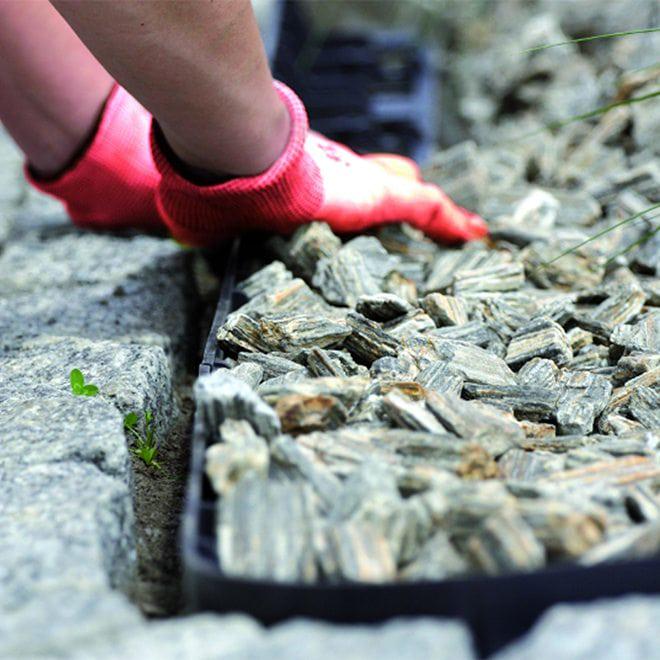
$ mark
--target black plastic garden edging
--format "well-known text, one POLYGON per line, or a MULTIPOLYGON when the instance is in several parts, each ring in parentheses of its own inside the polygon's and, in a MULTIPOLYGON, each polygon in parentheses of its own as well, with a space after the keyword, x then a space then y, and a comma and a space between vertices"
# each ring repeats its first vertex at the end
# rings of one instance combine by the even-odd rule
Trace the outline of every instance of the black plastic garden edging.
MULTIPOLYGON (((195 420, 191 464, 182 534, 184 569, 184 585, 188 609, 192 611, 244 612, 269 625, 295 617, 315 618, 333 622, 350 623, 380 622, 397 616, 432 616, 457 618, 469 625, 481 656, 490 654, 527 631, 544 610, 560 602, 574 603, 635 593, 651 594, 660 593, 660 557, 592 566, 565 565, 539 571, 491 577, 477 576, 459 579, 378 585, 350 584, 287 584, 225 576, 217 560, 215 530, 215 495, 204 473, 204 452, 210 441, 209 429, 205 428, 201 416, 196 414, 195 420)), ((200 368, 200 376, 226 367, 216 341, 217 328, 223 323, 228 313, 245 301, 235 290, 241 258, 240 245, 237 240, 228 251, 219 299, 200 368)))

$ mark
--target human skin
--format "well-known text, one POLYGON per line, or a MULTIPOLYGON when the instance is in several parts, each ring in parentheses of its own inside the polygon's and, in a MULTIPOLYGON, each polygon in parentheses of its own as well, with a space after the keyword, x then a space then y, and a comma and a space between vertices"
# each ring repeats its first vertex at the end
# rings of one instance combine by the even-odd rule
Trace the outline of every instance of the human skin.
POLYGON ((289 117, 285 107, 276 93, 251 3, 247 0, 198 0, 179 2, 168 0, 121 0, 91 2, 83 0, 52 0, 52 4, 111 75, 155 116, 167 142, 177 156, 188 166, 220 177, 253 175, 266 170, 280 155, 289 136, 289 117))
MULTIPOLYGON (((129 142, 153 183, 153 197, 158 217, 175 237, 208 246, 235 234, 251 230, 290 232, 311 219, 327 222, 336 232, 353 232, 387 222, 408 222, 440 241, 464 241, 483 237, 488 230, 482 219, 453 203, 438 187, 423 183, 413 162, 393 156, 362 156, 309 130, 305 110, 295 93, 273 82, 250 0, 50 0, 53 5, 100 64, 87 55, 82 67, 91 80, 92 93, 87 85, 72 89, 78 74, 60 67, 42 46, 38 58, 22 43, 16 55, 6 46, 7 69, 27 100, 34 94, 43 119, 55 114, 54 135, 69 137, 69 147, 48 163, 37 163, 37 174, 56 173, 66 151, 71 159, 71 143, 76 143, 78 154, 96 119, 114 77, 126 103, 156 119, 150 146, 148 128, 129 142), (54 98, 66 101, 53 111, 42 97, 41 80, 54 98), (23 81, 20 74, 25 65, 33 79, 23 81), (62 109, 68 107, 73 111, 68 125, 62 109), (94 101, 80 103, 80 92, 94 101)), ((85 175, 102 188, 105 175, 122 188, 119 197, 133 198, 135 158, 122 151, 106 150, 135 132, 136 123, 111 127, 112 120, 127 116, 125 106, 102 123, 115 138, 95 143, 99 149, 80 158, 70 179, 85 181, 85 175)), ((68 186, 57 177, 49 191, 72 208, 90 209, 104 203, 98 195, 89 200, 89 185, 68 186)), ((39 27, 39 39, 48 40, 47 23, 14 11, 11 19, 38 44, 37 33, 29 30, 31 24, 39 27)), ((126 208, 103 214, 105 225, 126 220, 126 208)), ((29 160, 39 141, 29 144, 29 129, 22 132, 29 160)), ((21 124, 14 108, 15 134, 30 124, 21 124)), ((41 126, 42 145, 49 137, 41 126)))
POLYGON ((0 5, 0 120, 25 155, 34 172, 43 177, 52 177, 68 164, 93 131, 100 112, 113 84, 113 79, 92 55, 72 30, 47 0, 1 0, 0 5))

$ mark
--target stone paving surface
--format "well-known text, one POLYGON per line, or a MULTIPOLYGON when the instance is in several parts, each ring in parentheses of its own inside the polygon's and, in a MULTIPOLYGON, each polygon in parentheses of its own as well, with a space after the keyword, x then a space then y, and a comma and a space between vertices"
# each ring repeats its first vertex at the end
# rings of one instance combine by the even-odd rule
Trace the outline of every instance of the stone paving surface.
POLYGON ((495 656, 493 660, 556 660, 565 658, 591 660, 657 660, 660 656, 660 598, 633 596, 586 605, 559 605, 548 611, 526 637, 495 656))
MULTIPOLYGON (((393 621, 381 626, 337 626, 296 620, 266 631, 249 617, 203 614, 148 623, 130 601, 136 568, 136 539, 132 493, 135 475, 122 425, 123 415, 132 410, 156 410, 160 434, 166 437, 179 411, 174 386, 188 349, 192 282, 190 254, 166 239, 88 234, 72 229, 59 205, 28 190, 22 178, 20 156, 0 132, 0 658, 230 658, 234 659, 299 658, 470 658, 474 655, 469 634, 461 623, 425 619, 393 621), (98 398, 75 397, 69 392, 68 373, 75 366, 102 389, 98 398)), ((553 607, 528 636, 497 656, 507 660, 527 658, 660 658, 657 620, 660 615, 660 598, 633 597, 593 605, 553 607)))

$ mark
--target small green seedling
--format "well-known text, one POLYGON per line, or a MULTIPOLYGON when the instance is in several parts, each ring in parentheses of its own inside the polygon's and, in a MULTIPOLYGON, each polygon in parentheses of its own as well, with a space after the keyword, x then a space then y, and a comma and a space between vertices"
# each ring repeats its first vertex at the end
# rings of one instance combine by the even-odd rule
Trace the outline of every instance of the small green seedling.
POLYGON ((155 459, 158 449, 153 422, 153 415, 150 410, 147 410, 144 415, 143 433, 139 428, 139 417, 137 413, 133 412, 127 414, 124 419, 124 429, 133 437, 135 444, 131 449, 132 453, 147 465, 160 469, 161 465, 155 459))
POLYGON ((77 396, 96 396, 99 392, 99 388, 95 385, 90 383, 86 384, 83 373, 78 369, 73 369, 70 373, 70 381, 72 393, 77 396))

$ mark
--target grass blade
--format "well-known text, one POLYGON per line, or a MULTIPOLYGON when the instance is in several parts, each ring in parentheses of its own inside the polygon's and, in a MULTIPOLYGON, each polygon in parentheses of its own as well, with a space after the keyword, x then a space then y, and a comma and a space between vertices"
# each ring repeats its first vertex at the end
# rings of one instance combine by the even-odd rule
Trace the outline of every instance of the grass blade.
POLYGON ((633 69, 628 69, 622 72, 622 76, 639 73, 652 70, 656 68, 660 68, 660 62, 656 62, 651 64, 632 68, 633 69))
POLYGON ((605 105, 583 114, 575 115, 564 120, 549 123, 544 128, 554 130, 575 122, 584 120, 604 114, 615 108, 645 101, 660 96, 660 88, 644 95, 618 101, 605 105))
POLYGON ((653 98, 660 97, 660 88, 644 95, 614 102, 582 114, 572 116, 562 120, 558 120, 547 124, 540 128, 515 138, 507 139, 495 144, 495 146, 515 143, 543 133, 548 130, 555 130, 576 122, 592 118, 606 113, 618 107, 630 105, 648 100, 653 98))
POLYGON ((620 32, 607 33, 558 42, 554 43, 541 45, 520 51, 523 53, 531 53, 571 44, 576 44, 600 39, 615 38, 633 35, 651 33, 660 31, 660 27, 655 27, 651 28, 643 28, 620 32))
MULTIPOLYGON (((634 249, 645 244, 656 234, 660 231, 660 225, 651 231, 646 234, 639 239, 630 244, 620 251, 611 256, 607 261, 606 265, 634 249)), ((660 217, 660 213, 658 216, 651 216, 654 217, 660 217)))
POLYGON ((576 251, 585 245, 637 219, 649 212, 654 210, 660 208, 660 203, 658 203, 641 211, 606 229, 594 235, 564 251, 549 261, 545 262, 538 267, 540 268, 545 268, 563 257, 576 251))

